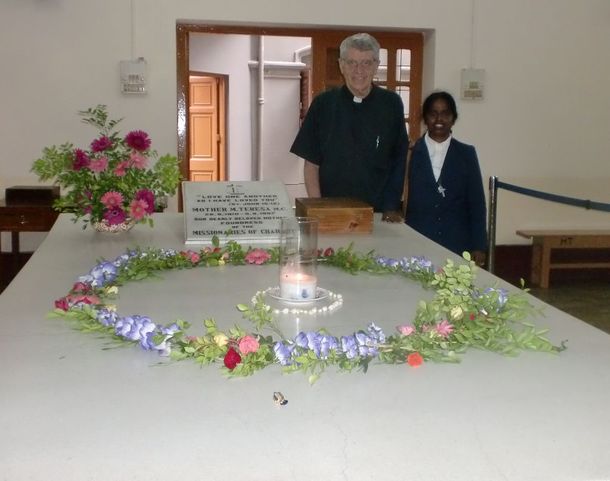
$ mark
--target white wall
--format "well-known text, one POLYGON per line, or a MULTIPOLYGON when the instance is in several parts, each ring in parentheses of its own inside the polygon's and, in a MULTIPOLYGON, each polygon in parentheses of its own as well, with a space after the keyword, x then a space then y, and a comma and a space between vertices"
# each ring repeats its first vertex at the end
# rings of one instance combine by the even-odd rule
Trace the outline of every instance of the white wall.
MULTIPOLYGON (((485 178, 496 174, 504 181, 609 203, 610 172, 607 145, 610 128, 610 54, 610 3, 606 0, 487 0, 381 0, 372 7, 370 2, 352 3, 352 8, 329 9, 326 1, 265 0, 209 2, 197 0, 132 0, 135 13, 133 36, 131 31, 130 2, 123 0, 3 0, 0 4, 0 59, 3 66, 0 78, 0 190, 12 185, 36 183, 36 178, 29 173, 30 165, 46 145, 68 141, 88 144, 92 132, 78 122, 77 110, 104 102, 116 117, 125 117, 122 129, 139 128, 149 131, 158 152, 176 152, 176 92, 175 25, 177 20, 299 26, 357 26, 361 29, 429 29, 435 32, 426 42, 425 86, 445 88, 458 93, 461 69, 472 65, 487 70, 486 97, 483 102, 459 102, 460 118, 454 131, 457 138, 477 146, 485 178), (131 57, 145 56, 149 69, 148 96, 122 96, 119 91, 118 63, 131 57), (474 50, 471 41, 472 4, 475 8, 474 50)), ((513 235, 516 228, 562 226, 589 227, 610 226, 609 215, 561 206, 500 192, 498 243, 527 242, 513 235)))
POLYGON ((251 123, 252 107, 250 91, 250 71, 247 64, 251 58, 251 38, 246 35, 224 35, 194 34, 190 36, 189 49, 189 66, 191 70, 224 75, 228 76, 228 102, 227 129, 230 136, 227 153, 228 169, 228 180, 250 180, 252 175, 251 159, 252 155, 252 140, 251 123))

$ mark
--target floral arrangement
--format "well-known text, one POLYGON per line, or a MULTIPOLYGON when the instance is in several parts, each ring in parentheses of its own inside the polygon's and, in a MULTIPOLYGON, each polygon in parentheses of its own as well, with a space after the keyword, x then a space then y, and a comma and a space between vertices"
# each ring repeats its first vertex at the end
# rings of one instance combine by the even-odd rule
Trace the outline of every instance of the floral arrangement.
POLYGON ((168 155, 157 158, 157 152, 151 149, 151 140, 146 132, 139 130, 130 131, 123 137, 114 129, 120 121, 109 119, 105 106, 100 105, 79 112, 83 122, 97 128, 99 132, 87 149, 76 148, 70 143, 44 148, 42 157, 33 163, 32 171, 38 175, 41 181, 53 180, 66 193, 53 204, 57 210, 74 213, 74 222, 85 216, 83 228, 90 222, 115 226, 124 224, 148 222, 152 227, 152 214, 166 196, 174 195, 181 179, 176 157, 168 155), (155 160, 154 165, 149 169, 150 160, 155 160))
POLYGON ((332 247, 319 252, 319 261, 350 273, 367 272, 382 275, 401 275, 437 292, 432 301, 420 302, 412 322, 397 326, 395 333, 388 335, 373 323, 352 333, 336 336, 323 329, 312 332, 300 332, 295 338, 288 338, 282 334, 270 308, 259 292, 249 304, 238 304, 237 309, 253 325, 249 330, 236 326, 226 331, 220 330, 213 319, 204 320, 206 333, 202 336, 187 335, 189 324, 183 321, 176 321, 164 326, 143 315, 121 316, 113 303, 119 287, 127 282, 147 278, 163 270, 232 265, 260 265, 278 262, 278 249, 246 249, 232 240, 221 248, 216 238, 213 246, 197 251, 177 251, 170 249, 133 249, 111 261, 102 261, 78 279, 68 294, 55 302, 55 309, 51 316, 72 319, 81 330, 107 332, 118 340, 136 343, 146 350, 153 350, 177 360, 190 359, 205 365, 219 362, 227 376, 246 376, 271 365, 278 364, 287 372, 299 371, 309 374, 309 381, 313 383, 328 366, 336 366, 339 370, 367 369, 372 361, 416 367, 428 361, 459 362, 459 355, 471 347, 513 356, 524 350, 558 353, 566 347, 554 345, 544 337, 545 332, 526 321, 535 311, 522 292, 512 294, 498 287, 478 288, 473 283, 477 268, 465 253, 467 263, 458 265, 449 259, 442 268, 437 269, 424 257, 387 258, 371 252, 363 254, 354 251, 351 246, 335 251, 332 247))

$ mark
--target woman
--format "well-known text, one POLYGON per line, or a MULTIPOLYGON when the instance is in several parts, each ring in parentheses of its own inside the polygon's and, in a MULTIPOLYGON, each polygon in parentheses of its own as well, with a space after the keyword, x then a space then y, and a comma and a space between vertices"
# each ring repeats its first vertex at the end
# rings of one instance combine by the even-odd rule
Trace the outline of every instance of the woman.
POLYGON ((420 233, 461 256, 465 250, 470 252, 473 260, 479 265, 484 265, 486 254, 486 214, 485 199, 481 174, 475 147, 457 141, 452 135, 452 128, 458 116, 455 100, 449 93, 440 91, 430 94, 423 103, 422 113, 427 132, 414 144, 408 170, 408 198, 405 222, 420 233))

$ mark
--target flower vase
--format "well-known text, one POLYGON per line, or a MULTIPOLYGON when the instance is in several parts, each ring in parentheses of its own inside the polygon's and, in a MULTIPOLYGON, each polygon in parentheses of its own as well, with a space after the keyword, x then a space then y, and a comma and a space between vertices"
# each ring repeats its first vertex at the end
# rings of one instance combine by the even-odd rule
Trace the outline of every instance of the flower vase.
POLYGON ((94 229, 98 232, 117 234, 118 233, 129 232, 135 224, 134 220, 128 219, 121 223, 115 224, 111 224, 106 220, 104 219, 100 221, 92 221, 92 225, 94 229))

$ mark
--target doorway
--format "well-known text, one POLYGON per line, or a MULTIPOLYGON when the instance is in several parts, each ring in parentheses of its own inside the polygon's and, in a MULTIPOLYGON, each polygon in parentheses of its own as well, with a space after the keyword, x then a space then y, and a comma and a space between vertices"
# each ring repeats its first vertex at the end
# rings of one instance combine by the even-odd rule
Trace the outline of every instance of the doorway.
MULTIPOLYGON (((308 107, 310 100, 318 93, 341 82, 341 78, 338 72, 338 44, 344 38, 357 30, 285 28, 281 27, 264 27, 217 25, 207 25, 187 23, 178 23, 176 28, 177 40, 177 63, 178 157, 183 178, 192 178, 190 169, 192 153, 191 127, 191 94, 190 77, 193 73, 190 69, 189 58, 192 34, 215 34, 227 36, 274 37, 306 37, 311 39, 311 62, 301 74, 307 80, 301 85, 308 85, 308 91, 301 91, 300 99, 293 100, 300 104, 300 114, 302 118, 308 107)), ((419 137, 420 123, 417 113, 421 104, 424 32, 390 32, 374 31, 369 29, 370 33, 378 39, 382 48, 382 63, 379 76, 375 80, 380 86, 397 91, 402 98, 405 105, 405 118, 411 138, 419 137), (405 66, 403 59, 407 51, 409 63, 405 66)), ((225 163, 244 162, 244 156, 224 155, 225 175, 224 180, 232 180, 225 163)), ((225 149, 231 149, 228 139, 232 134, 228 127, 221 137, 225 142, 225 149)), ((213 180, 205 170, 201 173, 195 175, 200 180, 213 180)), ((257 146, 252 145, 252 163, 257 146)), ((179 196, 179 210, 182 210, 182 198, 179 196)), ((253 92, 253 97, 248 100, 252 103, 257 102, 253 92)), ((230 121, 225 117, 226 124, 231 125, 230 121)), ((204 149, 208 149, 213 146, 207 144, 204 149)), ((251 180, 256 178, 255 169, 251 180)), ((233 141, 238 142, 236 134, 233 141)), ((254 53, 252 58, 259 58, 254 53)))
POLYGON ((189 99, 187 135, 188 139, 188 181, 226 181, 226 121, 226 77, 221 75, 211 75, 192 73, 189 77, 189 99))

